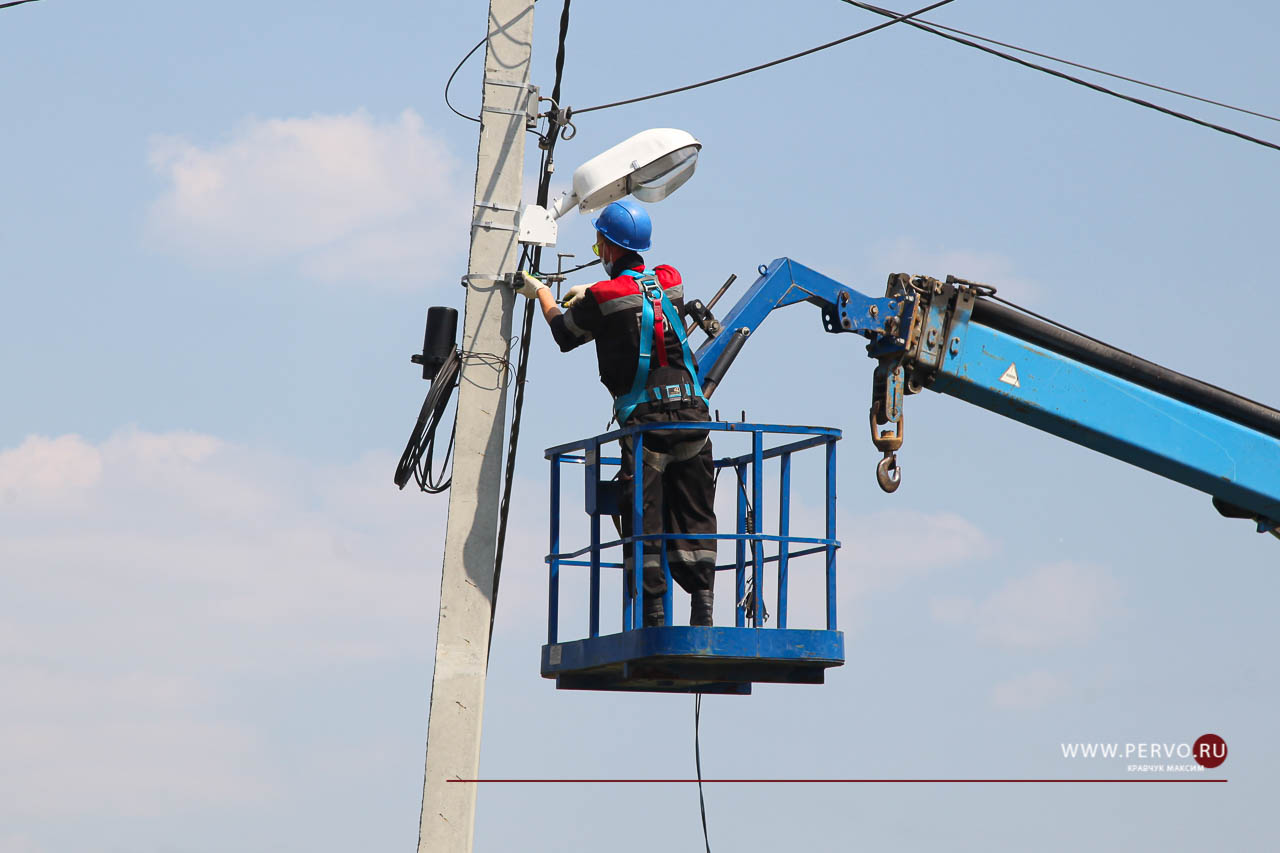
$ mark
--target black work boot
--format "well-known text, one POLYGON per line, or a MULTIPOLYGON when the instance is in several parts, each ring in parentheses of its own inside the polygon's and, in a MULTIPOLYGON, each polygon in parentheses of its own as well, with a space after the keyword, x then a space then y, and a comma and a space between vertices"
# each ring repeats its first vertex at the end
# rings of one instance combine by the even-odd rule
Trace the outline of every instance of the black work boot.
POLYGON ((665 622, 665 612, 663 599, 659 597, 652 599, 646 599, 644 602, 644 612, 643 623, 644 627, 654 627, 663 626, 665 622))
POLYGON ((713 603, 714 597, 713 590, 699 590, 691 593, 691 609, 690 626, 713 626, 713 603))

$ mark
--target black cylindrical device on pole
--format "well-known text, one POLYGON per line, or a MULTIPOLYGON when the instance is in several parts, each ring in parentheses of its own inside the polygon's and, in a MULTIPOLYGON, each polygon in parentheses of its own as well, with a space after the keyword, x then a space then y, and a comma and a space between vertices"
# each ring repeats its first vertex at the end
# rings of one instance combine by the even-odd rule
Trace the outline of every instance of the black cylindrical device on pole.
POLYGON ((423 349, 421 357, 412 359, 422 365, 422 379, 433 380, 450 352, 456 347, 458 313, 456 309, 434 305, 428 309, 425 329, 423 349))

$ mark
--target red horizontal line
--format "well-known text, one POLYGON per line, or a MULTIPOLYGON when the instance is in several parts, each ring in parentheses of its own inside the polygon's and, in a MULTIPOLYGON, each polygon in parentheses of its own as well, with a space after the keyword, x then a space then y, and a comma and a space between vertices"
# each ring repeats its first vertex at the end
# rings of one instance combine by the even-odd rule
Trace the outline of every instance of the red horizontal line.
POLYGON ((467 779, 456 778, 445 780, 449 782, 478 783, 538 783, 542 784, 563 783, 651 783, 766 783, 770 784, 811 783, 995 783, 1227 783, 1227 778, 1216 779, 1088 778, 889 778, 805 779, 775 778, 765 779, 724 778, 692 779, 633 778, 557 779, 505 778, 467 779))

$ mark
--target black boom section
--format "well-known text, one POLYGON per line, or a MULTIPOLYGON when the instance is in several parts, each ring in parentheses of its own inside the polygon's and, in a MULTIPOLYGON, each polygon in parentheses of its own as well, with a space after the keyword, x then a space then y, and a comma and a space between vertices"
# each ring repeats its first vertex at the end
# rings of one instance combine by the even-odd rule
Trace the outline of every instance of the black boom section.
POLYGON ((1280 440, 1280 412, 1215 386, 1179 373, 1119 349, 1036 319, 1006 306, 981 298, 975 302, 972 321, 1009 334, 1204 410, 1257 430, 1280 440))

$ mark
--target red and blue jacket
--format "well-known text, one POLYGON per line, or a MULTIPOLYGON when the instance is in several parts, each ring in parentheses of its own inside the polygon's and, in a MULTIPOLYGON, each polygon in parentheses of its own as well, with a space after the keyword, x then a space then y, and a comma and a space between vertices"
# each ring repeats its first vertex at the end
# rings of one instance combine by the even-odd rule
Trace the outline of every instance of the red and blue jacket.
MULTIPOLYGON (((616 401, 632 390, 639 360, 644 296, 636 278, 624 272, 617 277, 594 283, 578 301, 561 315, 552 319, 550 326, 554 338, 562 351, 569 351, 589 341, 595 340, 600 379, 616 401)), ((655 317, 653 332, 653 350, 645 385, 654 389, 693 384, 681 344, 682 335, 669 328, 669 321, 659 312, 655 317)), ((686 395, 674 401, 651 401, 640 404, 635 412, 690 410, 682 414, 690 420, 704 420, 708 418, 706 402, 697 396, 686 395)), ((683 314, 683 284, 679 271, 668 265, 657 265, 652 271, 665 296, 673 305, 678 316, 683 314)), ((636 273, 645 273, 644 260, 637 254, 631 252, 619 261, 622 267, 636 273)))

